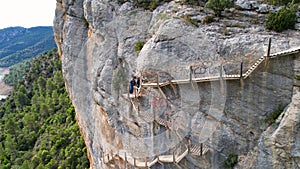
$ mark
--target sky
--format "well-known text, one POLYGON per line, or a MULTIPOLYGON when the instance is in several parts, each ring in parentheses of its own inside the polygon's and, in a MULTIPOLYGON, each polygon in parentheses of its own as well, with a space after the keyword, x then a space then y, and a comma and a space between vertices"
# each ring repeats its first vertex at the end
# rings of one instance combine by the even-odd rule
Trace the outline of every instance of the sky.
POLYGON ((27 28, 38 26, 53 26, 53 21, 55 13, 56 1, 57 0, 0 0, 0 29, 1 29, 14 26, 21 26, 27 28))

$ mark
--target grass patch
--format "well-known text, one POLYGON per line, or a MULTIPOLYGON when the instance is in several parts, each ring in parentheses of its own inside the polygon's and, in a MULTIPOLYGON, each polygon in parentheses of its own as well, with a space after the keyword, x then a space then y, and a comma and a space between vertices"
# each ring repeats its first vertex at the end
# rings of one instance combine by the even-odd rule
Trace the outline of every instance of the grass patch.
POLYGON ((139 41, 135 43, 135 50, 136 52, 140 52, 143 47, 144 46, 146 42, 144 41, 139 41))
POLYGON ((208 24, 214 22, 214 15, 206 15, 201 21, 202 24, 208 24))
POLYGON ((238 155, 234 154, 231 152, 230 152, 227 158, 224 162, 224 165, 226 169, 233 169, 234 167, 238 162, 238 155))
POLYGON ((271 125, 274 124, 276 120, 280 115, 283 111, 284 110, 284 106, 281 105, 283 104, 279 104, 277 109, 270 113, 267 117, 263 119, 263 122, 269 124, 267 125, 271 125))
POLYGON ((296 80, 300 80, 300 75, 296 75, 295 78, 296 80))
POLYGON ((196 27, 198 27, 198 20, 196 19, 192 19, 190 15, 187 14, 183 16, 183 19, 187 22, 195 26, 196 27))

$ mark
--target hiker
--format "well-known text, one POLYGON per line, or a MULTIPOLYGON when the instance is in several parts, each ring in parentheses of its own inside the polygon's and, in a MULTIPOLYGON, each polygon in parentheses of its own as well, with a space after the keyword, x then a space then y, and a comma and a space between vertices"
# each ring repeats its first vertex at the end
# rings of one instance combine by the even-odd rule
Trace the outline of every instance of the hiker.
POLYGON ((133 76, 132 80, 130 81, 129 92, 131 94, 133 94, 134 90, 134 89, 136 86, 136 76, 133 76))
POLYGON ((140 77, 137 77, 136 84, 136 91, 138 95, 139 96, 141 84, 140 86, 140 77))

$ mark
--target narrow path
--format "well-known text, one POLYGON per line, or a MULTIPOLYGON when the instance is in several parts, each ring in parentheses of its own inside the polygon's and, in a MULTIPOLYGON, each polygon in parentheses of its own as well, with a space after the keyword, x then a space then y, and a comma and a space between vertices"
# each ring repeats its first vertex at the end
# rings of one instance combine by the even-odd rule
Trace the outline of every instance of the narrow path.
MULTIPOLYGON (((200 83, 201 82, 206 82, 217 81, 221 79, 224 80, 237 80, 242 78, 244 79, 248 78, 261 63, 265 60, 266 56, 262 56, 246 71, 247 72, 241 75, 243 76, 236 74, 227 75, 217 76, 212 76, 197 78, 190 78, 184 79, 172 80, 168 82, 150 83, 143 83, 142 86, 145 87, 157 87, 158 85, 161 87, 171 84, 184 84, 194 82, 200 83)), ((274 54, 270 54, 270 59, 278 57, 283 56, 300 53, 300 47, 295 47, 297 48, 293 48, 279 52, 273 53, 274 54)))

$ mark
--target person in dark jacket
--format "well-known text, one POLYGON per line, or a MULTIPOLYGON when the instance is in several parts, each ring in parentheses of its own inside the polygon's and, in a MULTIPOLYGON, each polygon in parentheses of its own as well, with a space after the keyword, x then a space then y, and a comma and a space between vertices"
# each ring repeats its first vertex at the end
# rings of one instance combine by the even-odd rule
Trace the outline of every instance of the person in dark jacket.
POLYGON ((137 86, 136 80, 136 76, 133 76, 132 80, 130 82, 129 89, 129 93, 132 94, 133 94, 136 84, 137 86))
POLYGON ((140 88, 141 86, 140 81, 140 77, 137 77, 136 84, 136 91, 139 97, 140 93, 140 88))

